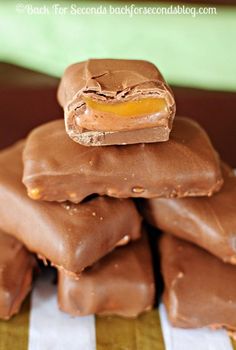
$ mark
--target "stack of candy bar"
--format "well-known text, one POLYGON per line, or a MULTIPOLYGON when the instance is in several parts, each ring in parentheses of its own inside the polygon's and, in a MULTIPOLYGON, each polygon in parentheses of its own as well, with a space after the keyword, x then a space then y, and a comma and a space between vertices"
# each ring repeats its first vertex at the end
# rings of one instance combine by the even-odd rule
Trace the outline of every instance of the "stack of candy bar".
POLYGON ((25 296, 29 292, 36 263, 33 253, 45 262, 53 265, 58 270, 58 303, 61 310, 74 316, 93 314, 114 314, 126 317, 134 317, 153 307, 155 299, 155 284, 148 236, 141 215, 151 224, 166 232, 162 237, 159 245, 165 289, 163 298, 174 326, 195 327, 205 325, 236 326, 233 316, 236 297, 233 286, 233 274, 236 261, 236 222, 235 218, 236 182, 231 169, 221 162, 206 133, 196 122, 184 117, 175 117, 176 108, 173 93, 156 67, 147 61, 99 59, 75 64, 66 69, 58 90, 58 100, 64 110, 65 120, 57 120, 40 126, 33 130, 27 138, 0 153, 0 301, 0 318, 9 318, 18 311, 25 296), (173 236, 179 237, 202 247, 198 248, 173 236), (224 260, 227 264, 212 256, 203 249, 224 260))
POLYGON ((178 327, 191 328, 207 326, 215 328, 224 327, 232 331, 236 331, 236 282, 234 282, 236 270, 236 176, 232 169, 222 162, 221 165, 224 183, 220 191, 210 197, 173 199, 163 198, 148 199, 142 208, 144 215, 149 223, 165 232, 160 242, 161 265, 165 286, 163 298, 172 324, 178 327))

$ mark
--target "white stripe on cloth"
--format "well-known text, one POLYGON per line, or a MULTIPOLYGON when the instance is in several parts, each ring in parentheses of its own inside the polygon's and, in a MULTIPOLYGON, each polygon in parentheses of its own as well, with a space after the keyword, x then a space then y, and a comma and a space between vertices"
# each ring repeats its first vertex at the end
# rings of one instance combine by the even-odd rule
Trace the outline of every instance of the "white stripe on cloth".
POLYGON ((59 311, 57 304, 56 285, 53 285, 52 281, 53 277, 50 271, 48 274, 41 276, 38 280, 32 293, 31 302, 29 340, 28 350, 95 350, 96 348, 95 321, 94 316, 81 317, 73 318, 59 311))
POLYGON ((171 326, 168 320, 167 315, 165 308, 162 303, 159 308, 160 317, 162 329, 166 350, 233 350, 230 339, 225 330, 212 330, 208 328, 194 329, 187 329, 175 328, 171 326))

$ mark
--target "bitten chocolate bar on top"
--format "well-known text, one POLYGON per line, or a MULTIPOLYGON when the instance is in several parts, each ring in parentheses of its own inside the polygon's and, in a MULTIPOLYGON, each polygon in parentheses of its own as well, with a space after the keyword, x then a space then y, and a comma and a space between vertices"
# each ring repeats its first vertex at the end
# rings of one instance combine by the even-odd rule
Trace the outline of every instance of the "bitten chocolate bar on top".
POLYGON ((236 330, 236 267, 230 264, 225 263, 218 259, 201 248, 182 240, 168 234, 164 234, 160 242, 159 248, 161 256, 161 268, 165 284, 163 299, 165 305, 171 322, 175 327, 190 328, 196 328, 208 326, 212 328, 217 328, 224 327, 230 330, 236 330))
POLYGON ((0 230, 0 319, 8 319, 18 312, 25 298, 31 289, 33 271, 36 266, 36 261, 32 254, 28 252, 22 244, 14 238, 0 230))
POLYGON ((130 240, 139 238, 141 231, 141 219, 133 202, 129 199, 117 199, 105 197, 97 197, 80 204, 62 203, 52 203, 40 201, 33 201, 28 197, 24 186, 21 181, 23 169, 22 158, 22 151, 25 143, 20 142, 5 150, 0 152, 0 228, 9 233, 24 243, 29 250, 36 253, 45 260, 47 259, 54 265, 60 268, 65 269, 72 273, 79 273, 86 267, 91 265, 112 250, 118 245, 127 243, 130 240))
POLYGON ((92 194, 106 195, 119 198, 136 197, 152 198, 157 197, 170 197, 203 196, 210 195, 220 189, 223 181, 218 157, 205 131, 195 122, 187 118, 177 117, 169 141, 149 144, 141 144, 124 146, 86 147, 73 142, 65 133, 63 121, 59 120, 48 123, 39 127, 32 131, 27 140, 23 156, 24 168, 23 181, 27 188, 29 196, 33 199, 38 199, 50 201, 62 201, 69 200, 76 203, 81 201, 88 196, 92 194))
POLYGON ((87 269, 76 279, 67 274, 59 270, 58 298, 59 306, 62 310, 74 316, 94 314, 104 314, 109 315, 114 314, 126 317, 135 317, 139 314, 152 308, 154 301, 155 289, 151 255, 147 237, 143 236, 141 240, 116 249, 91 267, 87 269))
POLYGON ((190 241, 202 247, 226 262, 236 264, 236 177, 232 169, 223 164, 222 167, 224 178, 224 184, 220 191, 211 197, 172 199, 151 199, 146 201, 142 206, 143 214, 149 223, 180 238, 190 241))
POLYGON ((147 61, 110 59, 92 59, 87 61, 71 65, 66 70, 61 81, 58 92, 58 101, 64 109, 66 129, 69 136, 75 141, 86 146, 92 146, 130 144, 146 142, 168 141, 175 112, 175 103, 172 91, 155 65, 147 61))

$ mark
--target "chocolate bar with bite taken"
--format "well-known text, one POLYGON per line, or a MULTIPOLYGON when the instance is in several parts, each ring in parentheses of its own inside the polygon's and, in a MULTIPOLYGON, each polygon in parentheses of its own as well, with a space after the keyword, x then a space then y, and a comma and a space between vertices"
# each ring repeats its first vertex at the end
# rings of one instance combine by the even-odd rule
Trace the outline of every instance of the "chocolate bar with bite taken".
POLYGON ((102 59, 90 59, 90 60, 74 64, 67 68, 62 78, 58 91, 58 101, 64 109, 66 130, 69 136, 75 141, 86 146, 96 146, 129 144, 164 141, 168 141, 175 113, 175 103, 172 91, 155 65, 149 62, 140 60, 102 59))

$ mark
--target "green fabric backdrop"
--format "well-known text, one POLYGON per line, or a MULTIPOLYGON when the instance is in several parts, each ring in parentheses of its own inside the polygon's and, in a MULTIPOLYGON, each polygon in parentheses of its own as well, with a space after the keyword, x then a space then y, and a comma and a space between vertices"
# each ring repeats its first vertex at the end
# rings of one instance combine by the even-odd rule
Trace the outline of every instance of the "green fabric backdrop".
MULTIPOLYGON (((72 15, 70 11, 70 5, 75 2, 79 6, 107 6, 108 11, 109 5, 120 6, 121 2, 75 1, 70 2, 32 1, 23 2, 16 8, 18 2, 8 2, 1 0, 0 5, 0 60, 14 63, 53 75, 60 76, 67 65, 74 62, 84 60, 91 57, 135 58, 146 59, 156 63, 168 81, 173 84, 196 87, 236 91, 236 7, 217 7, 217 15, 200 15, 194 18, 190 15, 135 15, 131 18, 127 15, 72 15), (30 15, 28 5, 35 7, 34 8, 45 5, 49 13, 42 15, 30 15), (60 3, 61 7, 69 7, 69 11, 64 15, 56 15, 51 6, 56 3, 60 3)), ((146 6, 162 6, 166 4, 154 2, 156 3, 145 3, 146 6)), ((144 3, 139 3, 134 6, 143 7, 144 3)), ((123 6, 130 4, 127 2, 122 2, 123 6)))

